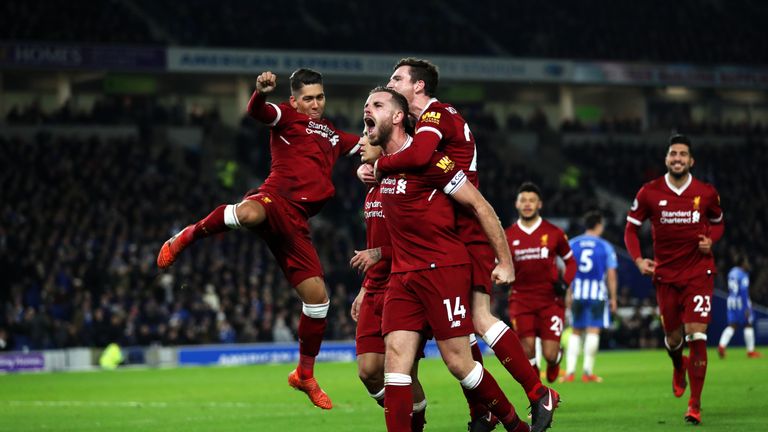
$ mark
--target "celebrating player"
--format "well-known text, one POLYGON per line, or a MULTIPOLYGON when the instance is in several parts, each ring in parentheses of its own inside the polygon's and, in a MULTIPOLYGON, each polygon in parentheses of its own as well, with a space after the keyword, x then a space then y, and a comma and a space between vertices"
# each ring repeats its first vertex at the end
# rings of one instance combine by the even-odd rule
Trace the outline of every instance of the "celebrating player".
POLYGON ((617 260, 615 252, 611 244, 601 238, 604 228, 603 216, 598 212, 594 211, 586 214, 584 218, 586 229, 585 233, 572 239, 570 245, 578 265, 576 275, 566 297, 566 304, 571 313, 573 330, 569 339, 566 357, 566 374, 562 382, 572 382, 582 342, 582 336, 585 330, 583 370, 582 382, 602 382, 602 378, 594 374, 595 357, 599 347, 600 330, 610 325, 610 313, 615 313, 617 308, 617 260))
MULTIPOLYGON (((384 360, 385 350, 384 337, 381 330, 383 307, 386 287, 390 277, 392 254, 391 241, 387 230, 380 189, 375 182, 365 184, 369 187, 364 206, 364 217, 366 225, 366 250, 356 251, 350 262, 351 266, 365 274, 361 288, 352 305, 351 316, 357 322, 356 335, 356 348, 359 377, 367 389, 369 394, 379 405, 384 406, 384 360)), ((413 384, 413 411, 411 421, 411 431, 416 432, 424 430, 427 403, 423 389, 417 377, 418 363, 417 358, 411 373, 413 384)), ((365 159, 375 160, 380 155, 382 148, 366 142, 362 144, 361 153, 365 159)))
POLYGON ((728 283, 729 293, 727 301, 728 325, 722 332, 718 346, 718 352, 720 359, 725 358, 726 352, 726 348, 737 327, 739 326, 743 327, 743 332, 748 358, 757 358, 762 357, 760 353, 755 351, 755 337, 753 323, 754 318, 749 293, 749 276, 750 264, 746 254, 739 254, 736 261, 737 265, 730 270, 728 274, 728 283))
POLYGON ((541 192, 535 184, 526 182, 519 187, 516 202, 519 218, 517 222, 506 229, 506 236, 512 252, 516 271, 516 279, 511 288, 509 298, 509 314, 531 365, 536 367, 535 341, 538 336, 542 341, 542 353, 547 363, 546 377, 549 382, 554 382, 559 374, 562 354, 560 346, 560 340, 563 330, 565 306, 564 299, 567 289, 574 277, 576 270, 576 264, 566 235, 561 229, 542 218, 539 213, 542 206, 541 192), (564 274, 560 277, 555 256, 561 257, 566 265, 564 274))
MULTIPOLYGON (((453 206, 448 196, 469 207, 477 216, 495 248, 499 261, 492 273, 495 282, 509 283, 513 277, 511 258, 503 242, 503 232, 493 209, 470 183, 454 161, 440 153, 434 153, 428 167, 417 172, 390 174, 381 179, 380 190, 393 250, 392 274, 385 299, 382 330, 385 335, 385 408, 388 431, 409 431, 412 406, 411 377, 409 373, 420 342, 420 332, 431 328, 443 359, 449 370, 476 399, 483 402, 502 422, 507 430, 527 431, 529 426, 520 419, 492 376, 478 363, 472 360, 468 336, 473 332, 469 302, 470 284, 469 259, 466 248, 455 232, 456 221, 453 206)), ((412 138, 405 133, 404 123, 408 114, 408 103, 403 96, 391 89, 375 88, 365 103, 364 119, 371 144, 382 146, 389 155, 412 146, 412 138)))
POLYGON ((274 91, 278 79, 272 72, 264 72, 257 78, 256 89, 248 104, 248 115, 271 127, 270 147, 272 158, 270 174, 255 194, 247 195, 241 203, 219 206, 205 218, 176 234, 163 245, 157 259, 159 268, 166 268, 172 265, 182 251, 197 240, 230 230, 244 228, 255 231, 265 240, 281 268, 303 303, 298 330, 300 357, 298 366, 289 376, 289 385, 306 393, 314 405, 324 409, 332 409, 332 401, 319 386, 314 376, 314 363, 322 341, 329 305, 329 300, 318 255, 312 244, 307 219, 318 213, 324 204, 335 193, 330 173, 336 160, 342 154, 354 154, 358 148, 359 137, 336 129, 332 123, 323 117, 325 97, 321 73, 308 69, 298 69, 290 77, 291 96, 288 101, 278 105, 266 102, 266 95, 274 91))
POLYGON ((719 195, 713 186, 694 178, 690 172, 694 164, 691 141, 686 135, 676 134, 671 137, 665 160, 668 173, 642 186, 632 204, 627 220, 624 239, 627 249, 641 273, 652 277, 665 333, 665 343, 673 364, 673 394, 680 398, 686 390, 686 371, 691 384, 691 391, 685 421, 698 425, 701 421, 701 396, 707 368, 706 331, 711 318, 711 302, 716 268, 711 246, 723 235, 724 227, 719 195), (642 257, 637 231, 646 219, 651 220, 654 260, 642 257), (688 343, 689 357, 683 356, 683 334, 688 343))
MULTIPOLYGON (((477 188, 479 184, 476 165, 477 151, 474 138, 467 123, 453 106, 439 101, 435 98, 439 77, 438 68, 428 61, 414 58, 404 58, 396 64, 388 86, 405 96, 409 103, 410 114, 417 119, 413 144, 403 151, 382 157, 375 164, 376 171, 389 174, 426 168, 437 150, 445 153, 466 174, 468 179, 477 188)), ((493 282, 489 276, 494 266, 494 252, 477 219, 469 209, 458 206, 458 233, 470 255, 472 278, 472 293, 471 304, 474 329, 493 350, 502 364, 522 386, 531 402, 534 427, 538 428, 550 424, 559 399, 557 393, 543 386, 538 375, 530 365, 517 337, 504 322, 492 315, 490 305, 493 282)), ((470 432, 491 431, 496 421, 489 416, 486 409, 468 394, 471 418, 470 432)), ((472 334, 472 357, 482 364, 482 354, 472 334)))

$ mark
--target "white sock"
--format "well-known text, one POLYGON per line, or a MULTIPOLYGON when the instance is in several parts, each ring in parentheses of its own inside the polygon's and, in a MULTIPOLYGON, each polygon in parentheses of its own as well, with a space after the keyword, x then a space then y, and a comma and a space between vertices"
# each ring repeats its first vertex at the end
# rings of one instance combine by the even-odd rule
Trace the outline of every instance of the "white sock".
POLYGON ((575 373, 575 371, 581 346, 581 336, 576 334, 572 333, 569 338, 566 359, 566 374, 570 375, 575 373))
POLYGON ((302 310, 303 314, 311 318, 316 318, 314 319, 322 318, 326 318, 329 309, 330 301, 322 304, 309 304, 303 303, 302 310))
POLYGON ((587 374, 592 375, 593 373, 594 365, 596 354, 599 348, 599 341, 600 337, 599 334, 591 333, 587 334, 585 339, 584 356, 584 362, 583 369, 587 374))
POLYGON ((371 397, 378 402, 383 400, 385 396, 385 390, 383 387, 379 392, 375 393, 368 393, 370 397, 371 397))
POLYGON ((747 352, 753 352, 755 348, 755 336, 753 327, 744 327, 743 331, 747 352))
POLYGON ((412 382, 411 376, 407 374, 395 373, 385 373, 384 382, 385 380, 385 385, 404 386, 411 386, 412 382))
POLYGON ((535 365, 538 367, 541 363, 541 359, 543 358, 542 347, 541 339, 537 337, 535 341, 535 346, 536 358, 535 356, 536 361, 535 365))
POLYGON ((230 204, 225 207, 224 214, 224 222, 227 227, 234 230, 242 227, 236 214, 236 209, 239 204, 230 204))
POLYGON ((475 388, 479 385, 482 380, 483 376, 483 366, 479 362, 475 362, 475 366, 469 373, 469 374, 460 381, 461 385, 466 389, 471 390, 475 388))
POLYGON ((719 345, 723 347, 727 347, 731 339, 734 334, 734 330, 731 326, 727 326, 723 331, 720 338, 719 345))
POLYGON ((423 401, 417 402, 413 404, 413 412, 420 412, 425 410, 427 406, 427 401, 425 398, 423 401))
POLYGON ((510 328, 502 321, 498 321, 492 325, 484 335, 483 338, 487 345, 493 348, 498 341, 510 328))

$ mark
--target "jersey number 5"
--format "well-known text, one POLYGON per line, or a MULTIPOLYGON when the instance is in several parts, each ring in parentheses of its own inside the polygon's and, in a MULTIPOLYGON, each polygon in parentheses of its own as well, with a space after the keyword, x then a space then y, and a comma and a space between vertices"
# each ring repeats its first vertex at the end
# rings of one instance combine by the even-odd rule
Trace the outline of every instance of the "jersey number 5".
POLYGON ((589 249, 583 249, 580 256, 579 263, 579 272, 586 273, 593 269, 593 263, 592 256, 595 250, 589 249))

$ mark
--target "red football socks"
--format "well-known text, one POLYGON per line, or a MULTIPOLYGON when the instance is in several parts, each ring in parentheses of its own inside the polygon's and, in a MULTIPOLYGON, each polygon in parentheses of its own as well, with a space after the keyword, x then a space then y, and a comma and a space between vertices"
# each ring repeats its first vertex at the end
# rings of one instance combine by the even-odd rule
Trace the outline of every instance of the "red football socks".
POLYGON ((482 378, 479 383, 475 388, 468 390, 473 398, 484 403, 491 411, 504 425, 512 424, 518 418, 513 406, 502 391, 493 377, 487 370, 483 369, 483 373, 482 378))
POLYGON ((302 380, 312 378, 313 374, 314 361, 319 352, 327 322, 327 318, 311 318, 302 313, 300 319, 298 329, 300 360, 298 370, 299 376, 302 380))
POLYGON ((527 394, 533 391, 541 382, 539 375, 530 363, 517 336, 514 331, 506 331, 498 340, 492 348, 501 363, 513 377, 513 378, 519 382, 527 394))
POLYGON ((688 342, 689 348, 689 359, 688 376, 691 390, 690 401, 693 406, 699 407, 701 395, 705 379, 707 364, 706 340, 694 340, 688 342))
POLYGON ((192 231, 193 239, 196 240, 231 230, 225 225, 224 218, 224 212, 227 205, 221 205, 215 209, 206 217, 195 224, 192 231))
POLYGON ((387 384, 385 387, 385 419, 388 432, 411 432, 411 420, 413 405, 412 389, 410 384, 406 385, 395 385, 387 384))

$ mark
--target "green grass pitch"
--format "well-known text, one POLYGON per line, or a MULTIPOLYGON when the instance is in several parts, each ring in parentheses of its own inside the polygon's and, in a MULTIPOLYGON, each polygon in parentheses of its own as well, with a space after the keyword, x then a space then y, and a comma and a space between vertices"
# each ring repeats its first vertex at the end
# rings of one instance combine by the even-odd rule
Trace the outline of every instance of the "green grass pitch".
MULTIPOLYGON (((289 388, 285 381, 291 365, 160 369, 128 369, 92 372, 0 375, 0 431, 170 431, 174 432, 211 431, 385 431, 382 410, 368 396, 357 378, 355 365, 351 363, 322 363, 317 366, 318 380, 334 401, 333 411, 322 411, 313 407, 304 395, 289 388)), ((688 394, 678 400, 671 393, 671 365, 664 351, 634 351, 630 352, 606 352, 598 354, 596 370, 606 381, 599 384, 578 382, 554 385, 564 400, 555 417, 554 431, 692 431, 683 421, 688 394)), ((746 359, 743 348, 731 348, 727 359, 721 361, 711 349, 702 409, 703 423, 699 428, 711 431, 749 431, 768 430, 768 359, 746 359)), ((429 401, 427 431, 466 431, 467 410, 457 383, 437 359, 423 361, 420 374, 429 401)), ((525 416, 527 404, 519 387, 501 368, 495 358, 487 357, 486 363, 516 407, 525 416)))

